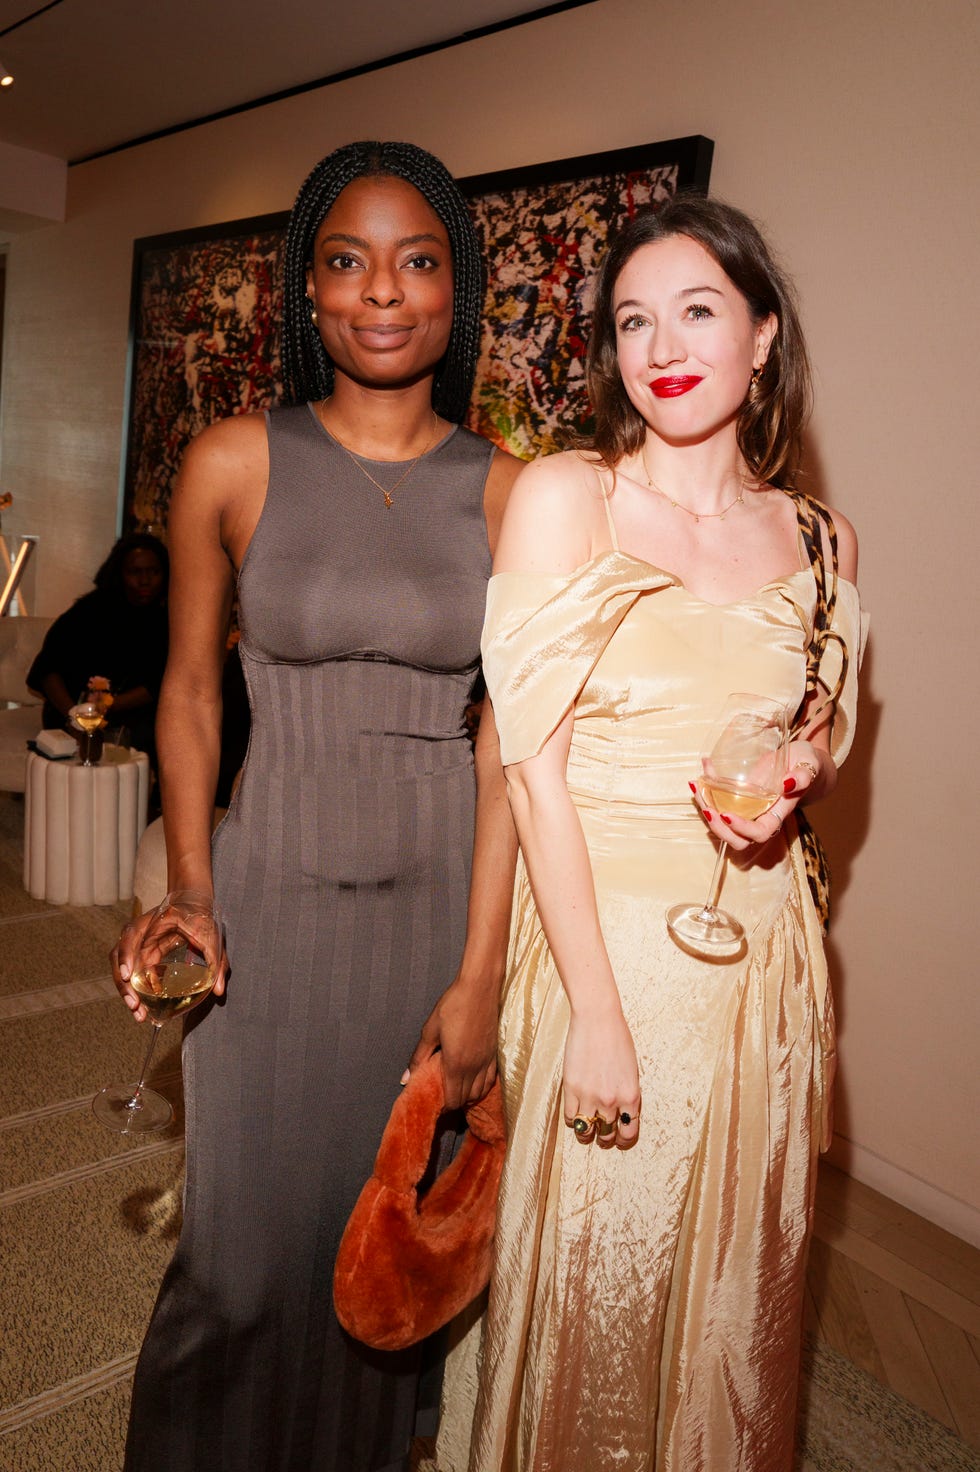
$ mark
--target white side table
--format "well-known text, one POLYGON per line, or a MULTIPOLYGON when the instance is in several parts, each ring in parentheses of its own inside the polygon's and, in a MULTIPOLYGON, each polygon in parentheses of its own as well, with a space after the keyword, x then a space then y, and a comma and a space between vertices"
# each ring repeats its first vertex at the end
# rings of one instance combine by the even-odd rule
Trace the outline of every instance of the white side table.
POLYGON ((77 759, 54 762, 32 752, 27 757, 24 862, 24 885, 32 897, 53 903, 78 905, 109 904, 132 897, 136 848, 146 824, 149 783, 149 762, 145 753, 130 750, 120 761, 121 749, 107 746, 101 763, 85 767, 77 759))

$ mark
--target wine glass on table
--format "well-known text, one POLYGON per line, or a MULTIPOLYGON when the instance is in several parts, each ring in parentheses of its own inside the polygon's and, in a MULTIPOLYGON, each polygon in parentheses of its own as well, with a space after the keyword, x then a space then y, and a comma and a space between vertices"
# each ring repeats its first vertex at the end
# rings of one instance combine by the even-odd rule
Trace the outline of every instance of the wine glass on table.
POLYGON ((141 940, 128 983, 146 1009, 152 1030, 138 1083, 109 1084, 93 1098, 93 1111, 100 1122, 118 1133, 128 1134, 165 1128, 174 1118, 172 1106, 164 1096, 146 1086, 145 1079, 160 1029, 170 1018, 182 1016, 211 994, 222 950, 221 922, 210 896, 195 891, 180 890, 169 893, 154 911, 141 940))
MULTIPOLYGON (((782 794, 787 767, 787 708, 765 696, 736 692, 728 697, 702 758, 701 792, 709 808, 750 821, 762 816, 782 794)), ((667 927, 673 939, 685 949, 715 959, 738 954, 746 933, 737 919, 718 906, 729 845, 721 841, 705 902, 675 905, 666 913, 667 927)))
POLYGON ((72 723, 84 733, 80 746, 80 759, 83 766, 92 766, 98 764, 102 745, 95 739, 107 724, 106 715, 113 702, 108 681, 96 676, 81 692, 76 703, 68 713, 72 723))

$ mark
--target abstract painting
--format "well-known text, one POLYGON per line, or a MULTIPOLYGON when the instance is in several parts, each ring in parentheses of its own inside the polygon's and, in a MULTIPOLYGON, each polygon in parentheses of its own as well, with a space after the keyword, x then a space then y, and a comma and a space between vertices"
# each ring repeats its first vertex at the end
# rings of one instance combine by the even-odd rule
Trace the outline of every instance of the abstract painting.
POLYGON ((580 157, 462 180, 487 262, 488 283, 479 363, 469 426, 522 458, 557 449, 559 431, 587 429, 590 414, 583 375, 590 309, 590 284, 610 233, 641 208, 662 203, 682 187, 707 192, 713 144, 706 138, 694 137, 580 157))
POLYGON ((269 407, 281 394, 278 326, 282 299, 281 256, 287 215, 276 214, 195 231, 136 241, 131 315, 132 364, 125 492, 124 527, 163 532, 171 493, 185 448, 196 433, 219 418, 269 407))

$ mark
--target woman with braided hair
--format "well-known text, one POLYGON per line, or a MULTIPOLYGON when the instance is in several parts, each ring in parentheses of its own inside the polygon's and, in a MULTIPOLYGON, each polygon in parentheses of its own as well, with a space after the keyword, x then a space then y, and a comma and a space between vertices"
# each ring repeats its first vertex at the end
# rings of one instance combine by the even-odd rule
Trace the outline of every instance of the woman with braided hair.
MULTIPOLYGON (((403 1069, 440 1048, 448 1103, 480 1098, 494 1079, 498 991, 503 973, 516 847, 490 714, 481 724, 474 761, 463 718, 478 669, 480 632, 495 535, 517 462, 461 426, 474 378, 482 297, 482 266, 463 198, 441 162, 410 144, 356 143, 324 158, 299 190, 286 244, 283 355, 289 407, 215 423, 189 447, 170 510, 172 647, 160 701, 158 735, 170 887, 214 891, 224 920, 226 949, 212 1006, 199 1009, 184 1041, 187 1177, 183 1230, 137 1368, 125 1466, 139 1472, 388 1472, 405 1467, 416 1416, 419 1352, 371 1353, 344 1336, 333 1314, 330 1279, 340 1234, 366 1178, 403 1069), (234 804, 211 842, 210 819, 219 754, 221 654, 236 587, 252 719, 249 753, 234 804)), ((126 928, 115 953, 117 985, 137 1019, 143 1012, 128 982, 144 919, 126 928)))

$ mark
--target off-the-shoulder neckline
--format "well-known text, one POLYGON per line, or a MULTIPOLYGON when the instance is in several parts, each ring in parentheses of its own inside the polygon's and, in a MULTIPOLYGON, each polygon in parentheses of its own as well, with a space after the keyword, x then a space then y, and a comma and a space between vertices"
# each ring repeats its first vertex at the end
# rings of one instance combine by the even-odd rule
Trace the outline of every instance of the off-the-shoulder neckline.
MULTIPOLYGON (((733 608, 752 601, 771 589, 799 577, 814 579, 813 567, 799 568, 769 580, 754 591, 739 598, 722 603, 717 603, 702 597, 689 589, 679 576, 660 566, 634 554, 611 548, 594 555, 567 574, 532 573, 528 572, 502 572, 492 574, 490 582, 505 578, 530 579, 560 583, 570 583, 606 559, 618 560, 637 565, 668 579, 671 585, 679 589, 695 602, 717 609, 733 608)), ((838 585, 857 588, 845 578, 839 576, 838 585)))

